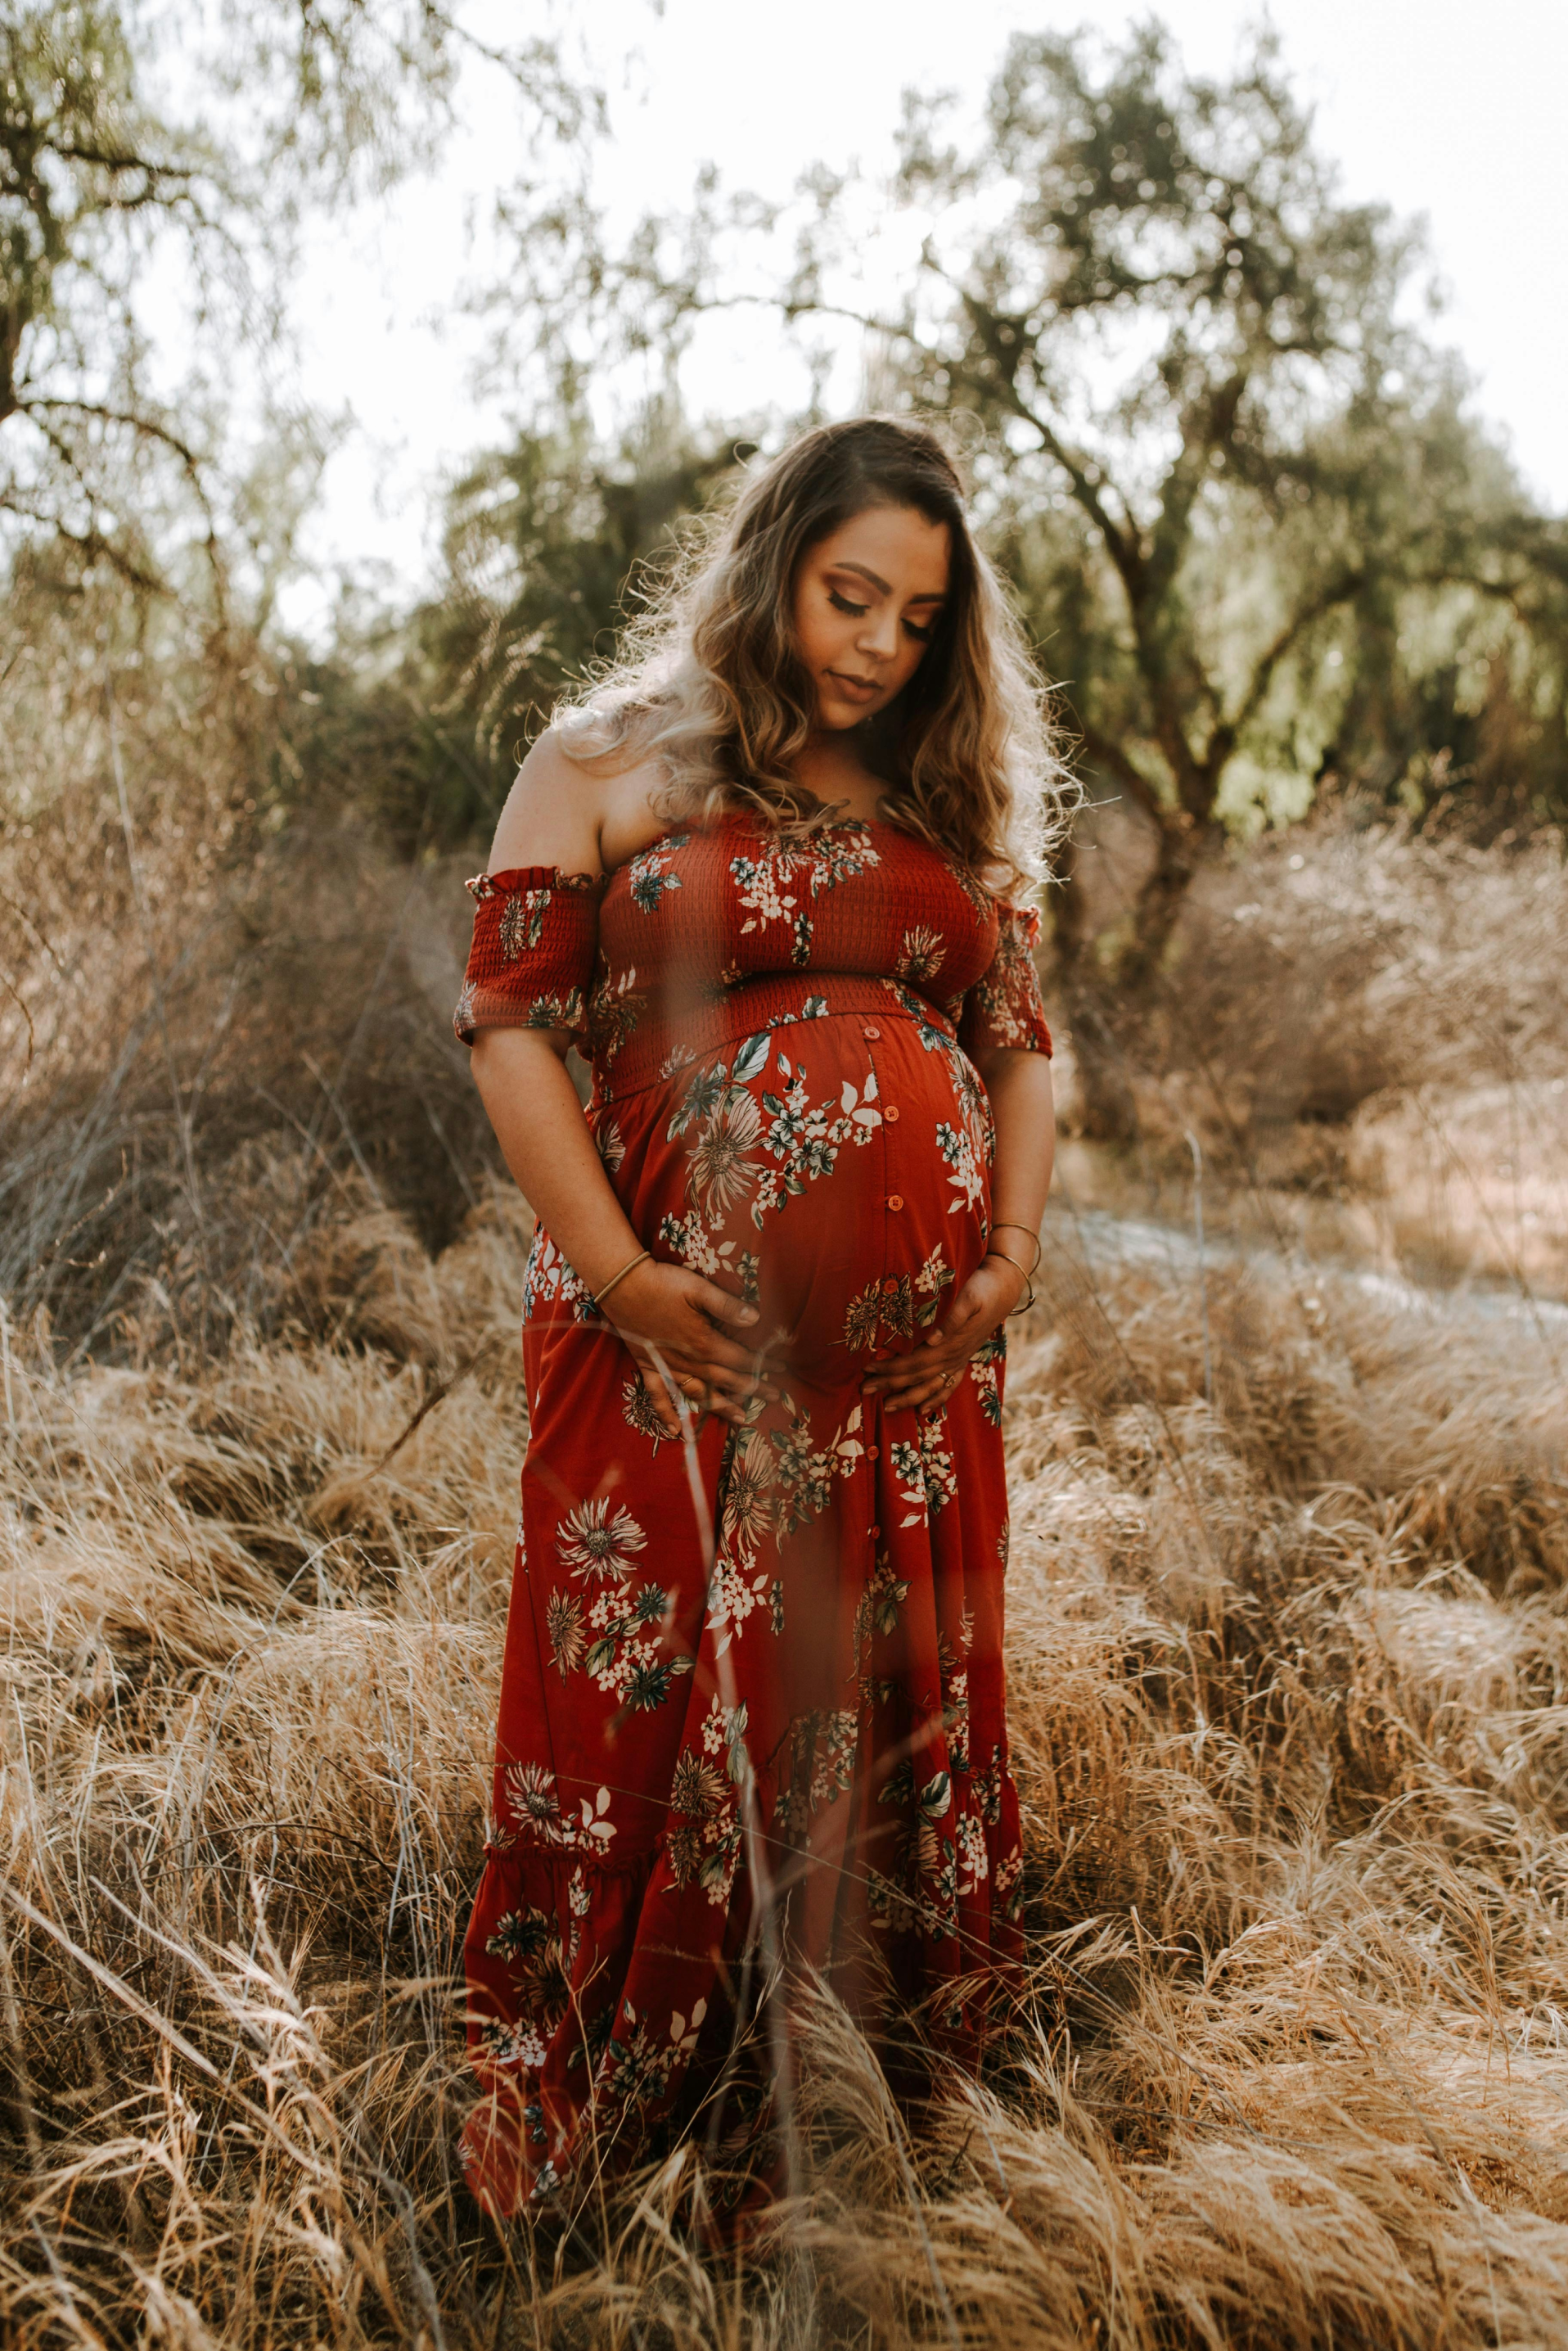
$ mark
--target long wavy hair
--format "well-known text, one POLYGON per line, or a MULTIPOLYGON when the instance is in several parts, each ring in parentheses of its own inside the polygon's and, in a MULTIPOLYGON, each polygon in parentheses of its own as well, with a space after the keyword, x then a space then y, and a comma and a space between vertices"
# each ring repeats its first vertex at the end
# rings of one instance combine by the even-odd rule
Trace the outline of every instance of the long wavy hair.
POLYGON ((814 723, 815 690, 793 639, 794 587, 802 558, 851 518, 875 507, 906 507, 949 529, 950 555, 947 598, 929 650, 892 705, 856 732, 867 766, 888 783, 883 815, 949 852, 965 872, 993 891, 1028 886, 1064 828, 1070 785, 1052 744, 1045 694, 996 575, 970 530, 962 484, 953 460, 933 430, 907 419, 868 416, 805 432, 744 484, 732 508, 688 554, 627 636, 618 659, 556 715, 562 747, 580 764, 618 768, 656 758, 666 776, 657 806, 673 822, 709 821, 725 810, 753 810, 786 834, 811 831, 837 814, 798 782, 793 770, 814 723))

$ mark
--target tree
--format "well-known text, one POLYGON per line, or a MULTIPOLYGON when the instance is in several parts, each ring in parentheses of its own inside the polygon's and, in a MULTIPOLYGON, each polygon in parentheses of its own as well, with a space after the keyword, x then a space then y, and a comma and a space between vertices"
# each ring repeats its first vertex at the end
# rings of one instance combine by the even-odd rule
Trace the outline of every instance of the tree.
POLYGON ((552 42, 533 36, 491 48, 432 0, 265 0, 225 10, 218 45, 204 47, 199 9, 166 19, 163 40, 180 44, 202 121, 183 126, 166 121, 143 93, 160 56, 121 0, 15 0, 0 18, 0 512, 16 534, 42 529, 68 538, 85 560, 104 557, 141 588, 169 584, 158 541, 171 538, 171 514, 193 502, 200 537, 215 564, 219 527, 214 462, 237 347, 257 353, 275 332, 301 209, 313 196, 344 198, 366 179, 379 187, 431 157, 450 123, 457 61, 470 50, 509 76, 539 123, 575 135, 597 101, 572 83, 552 42), (150 263, 180 246, 196 329, 204 330, 216 381, 189 383, 178 399, 153 387, 140 295, 150 263))
POLYGON ((481 455, 448 496, 441 576, 435 592, 405 619, 359 631, 347 624, 332 659, 295 665, 306 697, 287 708, 286 758, 315 800, 358 800, 404 854, 462 844, 493 824, 528 742, 546 723, 556 698, 613 653, 616 639, 677 547, 680 528, 705 508, 753 444, 693 433, 678 414, 656 406, 615 446, 598 444, 581 420, 519 436, 508 448, 481 455))
MULTIPOLYGON (((1126 964, 1134 980, 1158 968, 1190 874, 1219 837, 1220 787, 1284 665, 1331 617, 1365 592, 1371 571, 1408 555, 1405 516, 1373 516, 1366 460, 1384 437, 1401 442, 1423 356, 1395 308, 1414 256, 1382 208, 1344 204, 1265 36, 1246 67, 1226 84, 1183 77, 1163 30, 1150 25, 1100 58, 1086 38, 1017 37, 991 95, 981 149, 968 160, 937 144, 930 115, 912 110, 905 128, 902 187, 948 216, 925 248, 919 306, 888 322, 911 392, 940 406, 976 411, 1007 449, 1012 501, 1026 484, 1068 501, 1078 521, 1077 565, 1102 641, 1096 670, 1068 686, 1087 762, 1145 812, 1158 842, 1126 964), (1245 538, 1251 611, 1216 612, 1216 553, 1245 538)), ((1070 897, 1061 942, 1069 958, 1078 950, 1070 897)))
MULTIPOLYGON (((794 262, 772 297, 800 329, 846 320, 866 335, 888 398, 964 419, 981 501, 1063 691, 1085 768, 1142 810, 1157 847, 1119 971, 1135 988, 1161 967, 1190 876, 1223 838, 1228 793, 1291 732, 1321 760, 1345 687, 1319 675, 1347 615, 1466 584, 1482 601, 1506 595, 1521 572, 1521 503, 1464 411, 1464 383, 1404 313, 1419 249, 1382 207, 1345 204, 1266 34, 1228 81, 1186 76, 1162 27, 1151 23, 1110 47, 1084 36, 1015 37, 969 152, 944 141, 942 105, 907 100, 898 192, 933 222, 898 302, 872 299, 859 259, 865 223, 853 182, 818 171, 805 183, 794 262)), ((644 338, 654 291, 670 326, 744 299, 742 248, 775 236, 792 216, 742 200, 726 224, 710 191, 680 241, 646 225, 618 280, 602 267, 578 277, 636 304, 644 338)), ((1085 954, 1081 900, 1069 870, 1057 901, 1056 947, 1070 974, 1085 954)))
POLYGON ((124 435, 170 455, 192 481, 199 472, 195 452, 172 422, 140 396, 136 380, 139 340, 129 301, 124 263, 140 225, 156 216, 197 230, 210 222, 221 183, 216 159, 196 138, 168 131, 137 105, 130 47, 119 14, 91 0, 32 0, 0 27, 0 512, 63 533, 87 555, 107 551, 134 580, 151 581, 146 546, 104 514, 103 442, 124 435))

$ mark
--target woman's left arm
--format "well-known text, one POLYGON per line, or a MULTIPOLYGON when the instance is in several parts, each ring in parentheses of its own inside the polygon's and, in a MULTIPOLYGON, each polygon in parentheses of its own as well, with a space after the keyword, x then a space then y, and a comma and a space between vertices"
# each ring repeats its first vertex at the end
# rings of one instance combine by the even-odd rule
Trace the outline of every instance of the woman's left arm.
POLYGON ((992 1223, 997 1247, 1008 1256, 988 1255, 963 1285, 943 1322, 912 1353, 877 1366, 862 1383, 862 1394, 884 1395, 887 1410, 921 1409, 944 1400, 962 1368, 1016 1306, 1025 1289, 1023 1275, 1007 1258, 1028 1264, 1033 1255, 1029 1236, 1039 1231, 1051 1180, 1055 1134, 1050 1060, 1044 1053, 994 1046, 972 1056, 990 1098, 995 1130, 992 1223))

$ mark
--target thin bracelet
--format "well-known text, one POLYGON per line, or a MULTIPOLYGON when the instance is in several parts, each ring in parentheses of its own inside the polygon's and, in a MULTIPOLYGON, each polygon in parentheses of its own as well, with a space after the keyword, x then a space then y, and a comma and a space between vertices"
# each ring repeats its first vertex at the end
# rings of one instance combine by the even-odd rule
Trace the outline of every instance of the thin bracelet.
POLYGON ((1037 1270, 1043 1253, 1043 1244, 1038 1231, 1016 1220, 1002 1219, 992 1224, 992 1230, 1007 1228, 1023 1230, 1029 1234, 1034 1243, 1035 1253, 1033 1268, 1027 1279, 1033 1280, 1033 1270, 1037 1270))
POLYGON ((592 1301, 595 1311, 600 1311, 604 1301, 619 1282, 640 1263, 650 1259, 651 1252, 645 1248, 625 1264, 595 1295, 592 1301))
POLYGON ((1009 1318, 1032 1307, 1035 1302, 1032 1273, 1024 1269, 1011 1254, 995 1247, 988 1247, 986 1256, 995 1255, 1012 1265, 1023 1277, 1027 1295, 1021 1300, 1014 1309, 1009 1311, 1009 1318))

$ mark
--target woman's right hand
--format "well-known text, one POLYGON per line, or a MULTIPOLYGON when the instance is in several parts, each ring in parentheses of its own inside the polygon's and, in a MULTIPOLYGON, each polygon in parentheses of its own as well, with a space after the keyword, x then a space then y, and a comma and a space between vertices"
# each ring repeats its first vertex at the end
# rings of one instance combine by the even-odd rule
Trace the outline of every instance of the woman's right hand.
POLYGON ((680 1416, 659 1366, 660 1363, 700 1417, 708 1414, 739 1426, 754 1396, 775 1400, 778 1392, 763 1368, 762 1352, 740 1343, 737 1336, 758 1323, 758 1311, 689 1269, 647 1260, 625 1276, 602 1311, 637 1360, 654 1413, 669 1437, 680 1437, 680 1416))

